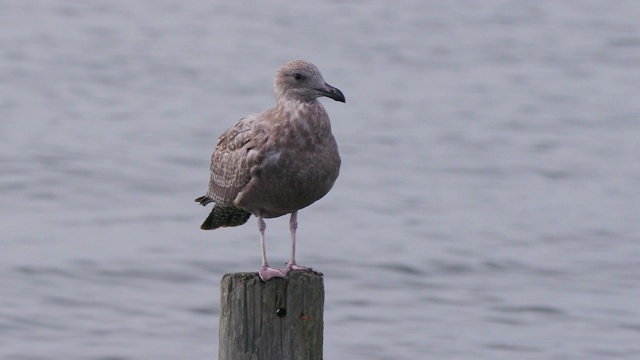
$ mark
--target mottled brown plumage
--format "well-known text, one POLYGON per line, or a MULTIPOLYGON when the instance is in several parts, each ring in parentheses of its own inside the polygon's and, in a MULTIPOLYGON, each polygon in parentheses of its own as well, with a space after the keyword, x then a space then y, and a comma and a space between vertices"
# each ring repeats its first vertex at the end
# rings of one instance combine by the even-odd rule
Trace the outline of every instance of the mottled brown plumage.
POLYGON ((295 230, 297 226, 297 211, 320 199, 331 189, 339 173, 340 159, 336 142, 332 134, 328 114, 317 98, 323 96, 344 102, 345 98, 339 90, 325 83, 317 67, 303 60, 295 60, 284 65, 277 71, 274 81, 274 88, 276 95, 276 107, 244 118, 226 131, 219 138, 211 160, 211 177, 207 195, 195 199, 204 206, 213 201, 215 207, 200 228, 206 230, 244 224, 252 214, 258 217, 263 256, 263 264, 260 273, 264 280, 274 276, 285 276, 291 269, 306 269, 295 264, 295 230), (278 217, 286 214, 291 214, 290 226, 292 235, 292 250, 291 259, 286 269, 282 271, 268 267, 264 246, 264 218, 278 217))

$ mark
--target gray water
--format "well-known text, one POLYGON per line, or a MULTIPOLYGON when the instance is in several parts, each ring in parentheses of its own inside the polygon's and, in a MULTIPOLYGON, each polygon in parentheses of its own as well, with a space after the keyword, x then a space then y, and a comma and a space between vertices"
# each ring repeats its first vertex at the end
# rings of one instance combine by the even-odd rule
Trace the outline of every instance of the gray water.
MULTIPOLYGON (((232 5, 206 1, 0 1, 0 359, 110 359, 216 359, 220 277, 227 272, 256 271, 261 260, 255 218, 242 227, 206 232, 198 229, 208 211, 192 201, 206 191, 210 155, 218 135, 239 118, 274 105, 271 78, 279 65, 296 57, 313 61, 322 71, 326 81, 345 92, 347 104, 324 100, 344 159, 341 174, 331 194, 299 214, 298 262, 324 271, 326 291, 324 358, 330 359, 640 359, 640 7, 637 1, 522 2, 518 1, 447 2, 404 1, 264 2, 232 5)), ((267 221, 267 250, 273 265, 287 262, 289 241, 287 217, 267 221)))

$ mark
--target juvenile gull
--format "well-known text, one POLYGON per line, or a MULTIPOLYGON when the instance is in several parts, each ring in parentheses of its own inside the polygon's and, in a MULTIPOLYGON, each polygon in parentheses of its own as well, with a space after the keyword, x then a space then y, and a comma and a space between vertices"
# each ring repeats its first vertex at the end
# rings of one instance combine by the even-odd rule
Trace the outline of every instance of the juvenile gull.
POLYGON ((213 209, 200 228, 204 230, 211 230, 221 227, 239 226, 247 222, 251 214, 257 216, 263 262, 258 274, 265 281, 273 277, 285 277, 290 270, 313 270, 296 264, 295 255, 297 220, 297 212, 318 200, 328 193, 338 176, 341 161, 326 110, 317 99, 323 96, 345 103, 345 98, 340 90, 327 84, 316 66, 304 60, 295 60, 285 64, 277 70, 274 80, 276 107, 241 119, 219 137, 211 161, 211 177, 207 194, 194 200, 204 206, 213 202, 213 209), (286 268, 282 270, 270 267, 266 259, 265 240, 265 218, 274 218, 290 213, 291 256, 286 268))

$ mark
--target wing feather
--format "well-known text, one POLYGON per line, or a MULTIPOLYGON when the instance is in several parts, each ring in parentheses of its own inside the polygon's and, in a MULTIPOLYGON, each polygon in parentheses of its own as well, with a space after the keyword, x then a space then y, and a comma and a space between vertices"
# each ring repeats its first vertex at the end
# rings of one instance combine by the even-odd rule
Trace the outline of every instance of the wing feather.
POLYGON ((242 119, 222 134, 219 138, 211 159, 211 175, 209 189, 207 196, 220 205, 232 205, 239 192, 246 186, 250 179, 250 171, 253 156, 249 157, 249 151, 256 148, 259 144, 264 142, 265 132, 260 130, 256 125, 257 116, 255 114, 242 119))

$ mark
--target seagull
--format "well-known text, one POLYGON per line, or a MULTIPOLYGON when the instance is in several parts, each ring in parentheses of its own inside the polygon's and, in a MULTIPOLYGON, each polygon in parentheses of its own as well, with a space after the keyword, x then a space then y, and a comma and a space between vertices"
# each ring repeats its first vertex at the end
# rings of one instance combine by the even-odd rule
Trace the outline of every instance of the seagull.
POLYGON ((303 60, 294 60, 283 65, 276 72, 274 82, 276 106, 259 114, 253 114, 241 119, 219 137, 211 159, 211 175, 207 194, 194 200, 204 206, 214 202, 213 208, 201 227, 204 231, 245 224, 252 214, 257 217, 260 237, 262 261, 259 275, 264 282, 275 277, 286 277, 291 270, 317 271, 297 264, 295 258, 297 219, 298 211, 319 200, 329 192, 338 177, 341 162, 336 141, 332 133, 329 116, 318 98, 325 97, 345 103, 345 97, 341 91, 325 82, 318 68, 311 63, 303 60), (290 259, 283 271, 269 266, 266 255, 265 240, 266 219, 279 217, 290 213, 291 251, 290 259))

